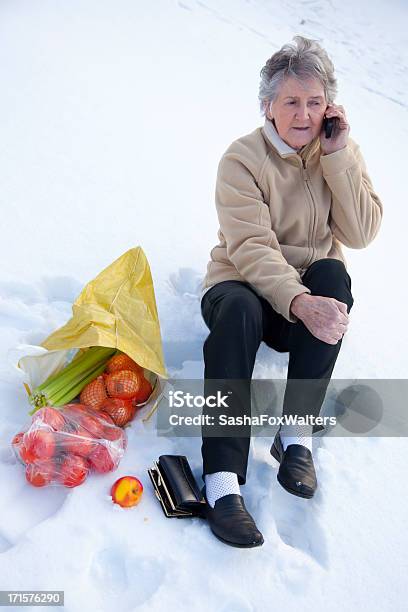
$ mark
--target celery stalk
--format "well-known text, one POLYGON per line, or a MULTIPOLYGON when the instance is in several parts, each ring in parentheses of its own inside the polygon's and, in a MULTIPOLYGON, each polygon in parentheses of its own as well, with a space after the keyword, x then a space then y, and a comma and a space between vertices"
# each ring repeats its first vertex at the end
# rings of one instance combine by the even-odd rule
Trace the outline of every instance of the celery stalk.
POLYGON ((74 387, 68 392, 64 395, 60 396, 54 403, 53 405, 57 407, 62 406, 68 403, 78 395, 83 389, 87 384, 95 379, 105 370, 106 364, 102 364, 102 365, 92 372, 83 380, 74 387))
MULTIPOLYGON (((61 397, 64 397, 71 393, 71 389, 76 388, 99 368, 102 372, 111 356, 117 353, 117 349, 106 347, 92 347, 77 358, 76 358, 61 371, 57 374, 50 377, 35 389, 29 399, 34 408, 29 414, 32 414, 41 407, 48 404, 55 405, 55 401, 59 401, 61 397)), ((81 389, 88 383, 84 383, 81 389)), ((71 400, 75 395, 70 397, 71 400)))
POLYGON ((68 364, 64 369, 51 376, 43 383, 36 388, 33 393, 40 391, 46 391, 46 394, 52 394, 65 385, 65 380, 76 376, 77 373, 81 373, 84 369, 96 364, 106 357, 109 358, 115 351, 115 349, 100 347, 92 347, 84 353, 73 363, 68 364))
POLYGON ((89 378, 89 376, 102 366, 106 367, 106 361, 101 362, 93 365, 82 372, 81 374, 74 378, 71 378, 64 387, 51 394, 47 396, 48 402, 52 405, 62 397, 63 397, 71 392, 71 389, 76 388, 84 380, 89 378))
MULTIPOLYGON (((69 385, 71 381, 75 381, 79 377, 83 377, 84 372, 87 372, 93 368, 101 362, 100 357, 96 363, 82 361, 76 365, 78 366, 67 372, 65 370, 61 372, 59 378, 48 384, 40 390, 40 394, 48 398, 52 397, 65 389, 69 385)), ((35 393, 38 392, 36 388, 35 393)))
POLYGON ((103 347, 91 347, 86 351, 81 353, 77 353, 70 363, 65 366, 56 373, 51 375, 42 383, 36 387, 36 391, 41 390, 60 378, 62 371, 65 375, 68 372, 80 362, 82 363, 85 357, 89 358, 91 354, 98 354, 103 347))
POLYGON ((70 402, 73 399, 80 393, 85 386, 103 372, 106 366, 106 361, 87 370, 82 376, 78 377, 57 394, 49 397, 42 396, 40 401, 35 404, 33 409, 28 413, 32 415, 43 406, 50 405, 54 407, 58 407, 70 402))
POLYGON ((51 394, 46 396, 46 404, 49 405, 54 406, 58 399, 63 396, 69 393, 71 389, 75 387, 96 370, 101 364, 89 368, 82 373, 74 379, 70 380, 65 386, 55 392, 51 394))

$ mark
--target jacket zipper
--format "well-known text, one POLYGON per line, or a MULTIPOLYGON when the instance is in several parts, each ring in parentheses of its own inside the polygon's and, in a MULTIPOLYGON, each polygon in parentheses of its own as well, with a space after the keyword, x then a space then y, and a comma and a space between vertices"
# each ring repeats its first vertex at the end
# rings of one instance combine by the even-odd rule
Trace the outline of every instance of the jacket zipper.
POLYGON ((306 162, 302 157, 302 175, 309 193, 312 204, 312 223, 311 242, 310 247, 311 245, 311 253, 303 263, 301 268, 307 267, 312 259, 313 259, 314 251, 315 250, 313 246, 316 216, 315 204, 314 201, 310 186, 310 178, 308 175, 306 166, 306 162))

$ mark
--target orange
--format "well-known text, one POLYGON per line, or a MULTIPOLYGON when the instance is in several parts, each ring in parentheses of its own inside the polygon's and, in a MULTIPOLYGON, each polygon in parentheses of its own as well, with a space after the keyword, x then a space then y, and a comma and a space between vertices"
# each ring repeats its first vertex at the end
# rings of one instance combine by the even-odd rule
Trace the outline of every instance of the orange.
POLYGON ((94 380, 87 384, 82 391, 80 395, 80 402, 96 410, 98 410, 100 406, 103 401, 107 396, 106 387, 105 389, 104 379, 102 375, 100 375, 94 380))
POLYGON ((121 399, 134 399, 138 394, 142 386, 144 377, 142 373, 129 370, 122 370, 108 375, 105 380, 106 389, 109 396, 121 399))
POLYGON ((127 355, 123 353, 112 356, 107 363, 105 370, 108 374, 124 370, 130 370, 139 373, 143 373, 143 368, 133 360, 127 355))
POLYGON ((118 398, 107 398, 101 406, 101 410, 105 412, 110 415, 114 422, 117 427, 122 427, 126 424, 133 419, 135 413, 135 409, 132 404, 131 400, 122 399, 118 398))

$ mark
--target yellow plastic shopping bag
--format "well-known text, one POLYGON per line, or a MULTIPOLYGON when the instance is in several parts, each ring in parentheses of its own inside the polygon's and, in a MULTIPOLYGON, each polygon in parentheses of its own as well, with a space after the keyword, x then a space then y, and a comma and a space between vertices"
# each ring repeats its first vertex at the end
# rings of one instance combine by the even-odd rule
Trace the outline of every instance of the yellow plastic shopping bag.
POLYGON ((94 346, 115 348, 125 353, 145 369, 145 373, 155 387, 159 378, 169 379, 164 363, 160 329, 152 278, 148 261, 141 247, 136 247, 129 250, 107 267, 93 280, 88 283, 73 304, 71 320, 47 337, 39 346, 25 346, 26 353, 18 360, 18 368, 26 374, 26 388, 30 384, 32 389, 43 382, 67 364, 74 349, 84 349, 94 346))
POLYGON ((128 251, 106 268, 93 280, 87 284, 72 306, 73 316, 65 325, 46 338, 40 345, 49 350, 79 348, 94 346, 100 346, 116 348, 127 354, 141 366, 167 379, 168 377, 164 364, 160 329, 150 268, 146 257, 141 247, 136 247, 128 251))

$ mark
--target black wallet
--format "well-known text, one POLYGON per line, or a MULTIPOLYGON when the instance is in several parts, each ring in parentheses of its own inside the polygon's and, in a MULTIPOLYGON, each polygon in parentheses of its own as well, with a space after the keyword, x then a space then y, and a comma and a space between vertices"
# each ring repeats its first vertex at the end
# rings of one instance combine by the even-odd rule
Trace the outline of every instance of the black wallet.
POLYGON ((151 480, 157 497, 162 507, 164 514, 169 518, 175 517, 180 518, 185 518, 198 516, 204 518, 206 503, 193 475, 186 456, 180 455, 161 455, 158 460, 154 462, 154 466, 148 469, 148 473, 151 480))

